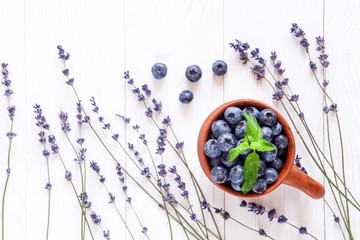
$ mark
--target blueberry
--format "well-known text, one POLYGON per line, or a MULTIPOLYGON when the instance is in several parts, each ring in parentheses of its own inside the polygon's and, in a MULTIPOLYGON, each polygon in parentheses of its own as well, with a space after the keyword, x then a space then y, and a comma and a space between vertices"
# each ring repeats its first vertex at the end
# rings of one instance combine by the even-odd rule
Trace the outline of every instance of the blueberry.
POLYGON ((247 124, 246 120, 242 120, 235 128, 235 136, 239 139, 243 139, 246 133, 247 124))
POLYGON ((151 70, 153 75, 155 79, 161 79, 165 77, 167 73, 167 66, 165 64, 161 63, 156 63, 153 65, 151 70))
POLYGON ((280 171, 282 169, 283 165, 283 163, 281 159, 277 158, 276 159, 271 162, 270 162, 269 166, 273 168, 278 171, 280 171))
POLYGON ((181 92, 179 96, 179 98, 180 102, 184 104, 188 104, 192 101, 194 96, 192 92, 189 90, 185 90, 181 92))
POLYGON ((199 66, 195 65, 190 65, 192 66, 189 66, 186 70, 185 74, 187 79, 192 82, 196 82, 201 78, 202 74, 202 72, 199 66))
POLYGON ((223 120, 217 120, 213 122, 211 128, 212 132, 216 138, 220 136, 221 134, 226 133, 230 133, 231 131, 231 129, 227 122, 223 120))
POLYGON ((271 127, 272 126, 276 123, 277 117, 277 116, 273 110, 269 109, 263 109, 259 114, 258 119, 259 125, 264 126, 264 125, 267 126, 271 127))
POLYGON ((220 160, 222 164, 223 165, 228 168, 230 168, 236 165, 237 161, 237 159, 236 157, 233 161, 229 162, 229 159, 227 151, 226 153, 223 153, 220 160))
POLYGON ((241 192, 241 184, 234 184, 232 181, 231 183, 231 187, 236 191, 241 192))
POLYGON ((204 146, 204 151, 207 156, 211 158, 215 158, 220 157, 222 153, 220 149, 217 146, 217 140, 213 139, 211 139, 207 141, 204 146))
POLYGON ((259 168, 258 173, 258 178, 262 177, 263 176, 264 176, 266 168, 266 164, 265 161, 262 160, 261 159, 259 168))
POLYGON ((240 184, 244 182, 244 175, 243 166, 239 165, 236 165, 230 169, 229 173, 229 177, 231 182, 236 184, 240 184))
POLYGON ((282 131, 282 125, 278 122, 277 122, 271 127, 272 133, 273 131, 273 136, 275 136, 279 135, 282 131))
POLYGON ((212 168, 211 173, 211 178, 214 182, 219 183, 221 184, 226 182, 228 178, 228 170, 223 166, 219 165, 212 168))
POLYGON ((259 115, 259 110, 254 107, 247 107, 243 109, 243 113, 244 112, 248 114, 253 116, 253 117, 257 119, 259 115))
POLYGON ((280 157, 284 157, 286 155, 287 151, 286 149, 278 149, 278 151, 277 156, 280 157))
POLYGON ((218 148, 223 152, 229 152, 232 148, 236 147, 237 140, 235 136, 231 133, 223 133, 218 137, 217 144, 218 148))
POLYGON ((283 150, 287 148, 288 144, 288 140, 286 136, 282 134, 281 134, 276 137, 275 136, 274 143, 275 145, 278 149, 283 150))
POLYGON ((254 186, 253 185, 252 191, 259 194, 264 192, 266 190, 267 186, 267 184, 264 178, 259 178, 254 186))
POLYGON ((220 164, 221 162, 221 157, 216 157, 218 158, 211 158, 210 157, 209 162, 212 167, 214 167, 220 164))
POLYGON ((215 75, 220 76, 224 75, 227 71, 227 64, 222 60, 218 60, 214 62, 212 66, 212 69, 215 75))
POLYGON ((270 128, 266 126, 265 126, 261 128, 263 133, 263 139, 267 140, 267 141, 271 142, 273 138, 273 136, 271 128, 270 128))
POLYGON ((239 123, 242 119, 242 112, 240 108, 236 107, 229 107, 225 110, 224 115, 225 119, 229 124, 234 126, 239 123))
POLYGON ((277 149, 275 145, 273 143, 273 145, 275 148, 275 150, 270 151, 260 152, 261 159, 265 160, 265 162, 270 162, 274 160, 276 158, 277 154, 277 149))
POLYGON ((278 175, 277 171, 273 168, 267 168, 265 172, 265 176, 264 177, 266 181, 266 182, 268 185, 273 183, 278 179, 278 175))

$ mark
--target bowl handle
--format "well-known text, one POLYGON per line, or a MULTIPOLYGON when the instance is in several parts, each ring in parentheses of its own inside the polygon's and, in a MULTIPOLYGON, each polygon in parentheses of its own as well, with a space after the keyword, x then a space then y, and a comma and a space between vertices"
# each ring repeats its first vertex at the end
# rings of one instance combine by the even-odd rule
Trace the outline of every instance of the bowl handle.
POLYGON ((285 184, 293 187, 298 189, 302 191, 311 197, 315 199, 319 199, 323 197, 325 192, 324 190, 324 186, 300 170, 296 165, 292 165, 291 169, 288 175, 283 182, 285 184))

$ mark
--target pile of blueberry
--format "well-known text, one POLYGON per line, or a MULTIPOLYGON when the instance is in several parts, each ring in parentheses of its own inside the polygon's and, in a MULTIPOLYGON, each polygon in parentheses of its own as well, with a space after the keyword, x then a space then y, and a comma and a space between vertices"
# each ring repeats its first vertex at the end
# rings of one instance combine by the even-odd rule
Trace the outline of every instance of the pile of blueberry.
MULTIPOLYGON (((191 82, 195 82, 199 81, 202 76, 202 72, 201 68, 197 65, 191 65, 186 69, 185 74, 186 78, 191 82)), ((161 63, 155 63, 152 67, 151 71, 155 79, 159 80, 164 78, 166 76, 167 72, 167 67, 165 64, 161 63)), ((220 76, 224 75, 227 71, 227 64, 222 60, 218 60, 213 63, 212 68, 213 71, 215 75, 220 76)), ((189 104, 193 99, 194 97, 193 93, 189 90, 185 90, 180 93, 179 98, 180 102, 185 104, 189 104)))
POLYGON ((262 193, 266 190, 267 186, 275 182, 278 177, 278 172, 282 169, 288 146, 288 139, 283 133, 282 125, 278 122, 276 113, 270 109, 265 109, 261 111, 254 107, 250 106, 243 109, 236 107, 230 107, 226 109, 222 118, 217 120, 212 123, 211 130, 204 148, 205 153, 212 168, 211 173, 211 177, 214 182, 221 184, 226 184, 230 186, 236 191, 241 191, 241 186, 245 179, 243 170, 245 159, 253 150, 249 148, 233 161, 229 162, 228 152, 233 148, 243 142, 247 127, 247 122, 243 116, 243 112, 251 115, 257 119, 258 123, 262 130, 264 139, 272 143, 275 148, 273 151, 262 152, 258 152, 260 159, 260 164, 257 181, 251 191, 255 193, 262 193))

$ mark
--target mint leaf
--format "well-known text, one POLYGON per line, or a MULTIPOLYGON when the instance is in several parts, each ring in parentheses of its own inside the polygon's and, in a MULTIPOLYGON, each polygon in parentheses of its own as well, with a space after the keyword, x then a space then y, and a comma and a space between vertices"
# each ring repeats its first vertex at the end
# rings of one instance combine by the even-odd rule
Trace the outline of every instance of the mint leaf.
POLYGON ((243 115, 246 119, 247 120, 247 124, 246 133, 251 143, 256 142, 262 139, 263 139, 263 134, 262 130, 258 124, 257 119, 252 116, 244 112, 243 115))
POLYGON ((256 142, 252 142, 250 147, 255 150, 261 151, 262 152, 267 151, 271 151, 275 149, 275 148, 272 143, 271 143, 268 141, 264 139, 262 139, 256 142))
POLYGON ((257 178, 258 172, 260 165, 260 159, 258 155, 254 150, 253 152, 249 154, 245 161, 244 168, 244 174, 245 180, 242 186, 241 191, 242 191, 244 195, 249 192, 256 183, 257 182, 257 178))
POLYGON ((243 142, 238 146, 234 148, 231 149, 228 154, 229 158, 229 162, 231 162, 236 158, 243 152, 247 149, 249 148, 249 146, 246 136, 245 137, 244 142, 243 142))

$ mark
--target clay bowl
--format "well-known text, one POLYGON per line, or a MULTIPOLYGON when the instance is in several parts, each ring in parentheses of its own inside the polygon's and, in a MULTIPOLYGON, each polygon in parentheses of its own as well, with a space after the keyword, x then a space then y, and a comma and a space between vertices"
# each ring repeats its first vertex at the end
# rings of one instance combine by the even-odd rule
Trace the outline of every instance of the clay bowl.
POLYGON ((210 180, 215 185, 219 188, 228 193, 239 197, 250 198, 261 197, 273 191, 282 183, 296 188, 302 191, 311 197, 317 199, 321 198, 324 194, 324 187, 319 183, 300 170, 294 165, 295 151, 295 140, 291 128, 283 116, 274 108, 260 101, 249 99, 240 99, 225 103, 217 108, 207 117, 202 126, 199 133, 197 147, 199 162, 205 174, 210 180), (268 188, 261 194, 250 192, 245 195, 232 189, 230 185, 216 183, 212 180, 210 175, 211 167, 209 163, 208 158, 205 154, 203 149, 205 144, 208 139, 209 132, 211 131, 211 125, 215 120, 223 118, 224 111, 231 106, 235 106, 242 109, 249 106, 253 106, 261 111, 266 108, 272 109, 277 115, 277 119, 283 128, 283 133, 288 139, 289 143, 286 158, 285 156, 283 167, 278 176, 278 180, 274 183, 268 186, 268 188))

